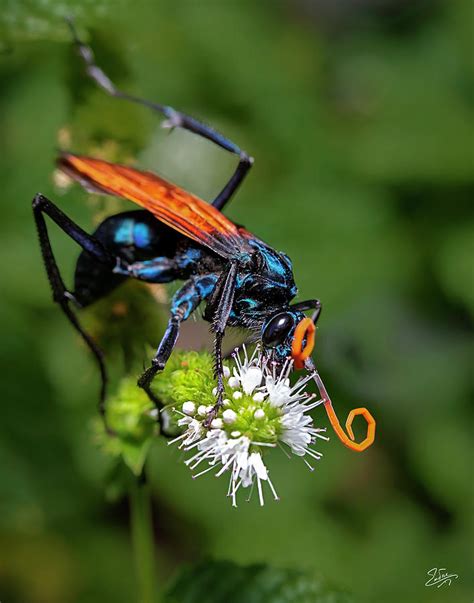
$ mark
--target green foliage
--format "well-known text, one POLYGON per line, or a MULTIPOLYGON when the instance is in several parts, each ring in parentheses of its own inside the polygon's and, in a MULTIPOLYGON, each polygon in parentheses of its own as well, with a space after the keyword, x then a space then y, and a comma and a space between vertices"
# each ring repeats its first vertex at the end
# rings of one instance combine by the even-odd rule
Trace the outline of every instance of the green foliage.
POLYGON ((121 373, 139 372, 142 368, 142 361, 146 353, 151 356, 151 348, 162 335, 167 319, 167 306, 163 303, 159 303, 148 285, 134 281, 130 281, 120 286, 108 295, 86 310, 82 317, 83 322, 88 331, 92 334, 109 359, 115 359, 123 361, 120 367, 121 373))
POLYGON ((350 595, 338 589, 322 580, 302 571, 278 569, 263 565, 240 566, 232 562, 218 561, 207 561, 186 569, 177 578, 165 597, 165 603, 246 603, 354 603, 355 599, 350 595))
POLYGON ((211 405, 216 403, 211 389, 216 385, 213 370, 213 359, 210 353, 199 353, 195 351, 188 351, 176 350, 172 355, 165 368, 153 381, 152 388, 155 395, 166 405, 173 405, 180 406, 190 399, 198 404, 211 405))
POLYGON ((0 20, 0 31, 8 40, 37 39, 57 39, 64 40, 68 39, 68 32, 64 22, 64 18, 73 16, 80 19, 95 17, 106 14, 114 3, 109 0, 60 0, 26 0, 22 1, 12 0, 3 0, 1 5, 0 20))
POLYGON ((154 405, 143 390, 136 385, 136 378, 129 377, 122 380, 116 393, 107 400, 106 413, 107 426, 113 433, 107 433, 102 419, 97 419, 95 423, 96 440, 106 453, 114 457, 121 457, 125 463, 135 475, 139 476, 143 469, 147 454, 152 442, 153 437, 157 435, 157 422, 150 412, 154 409, 154 405))

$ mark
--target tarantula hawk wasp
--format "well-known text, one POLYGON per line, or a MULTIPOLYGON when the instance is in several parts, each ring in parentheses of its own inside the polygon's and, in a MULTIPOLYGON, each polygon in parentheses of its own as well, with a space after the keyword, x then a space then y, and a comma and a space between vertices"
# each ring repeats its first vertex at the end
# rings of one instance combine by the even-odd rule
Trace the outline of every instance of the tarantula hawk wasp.
POLYGON ((90 191, 122 197, 134 202, 144 209, 116 214, 104 220, 91 236, 42 195, 37 193, 33 201, 33 210, 43 258, 54 299, 95 356, 101 375, 100 410, 105 420, 105 406, 107 375, 101 351, 81 326, 71 306, 86 307, 107 294, 129 277, 151 283, 166 283, 177 280, 185 281, 172 299, 168 325, 150 366, 137 382, 159 406, 150 387, 155 374, 163 369, 177 341, 181 325, 203 301, 206 305, 204 319, 210 322, 215 339, 214 350, 217 385, 215 413, 222 403, 223 389, 222 341, 227 326, 244 327, 260 340, 265 354, 279 365, 291 356, 297 369, 305 369, 311 373, 319 390, 331 423, 342 442, 353 450, 362 451, 372 444, 375 434, 375 420, 366 408, 352 409, 346 423, 347 435, 339 423, 326 390, 310 356, 314 346, 316 322, 321 312, 321 303, 315 299, 289 305, 297 293, 290 257, 278 252, 242 227, 232 222, 221 213, 244 179, 254 160, 235 144, 212 128, 175 109, 130 95, 117 89, 105 72, 96 65, 92 50, 80 40, 71 21, 69 22, 75 46, 91 79, 109 95, 147 107, 165 117, 164 127, 178 127, 203 137, 238 157, 238 164, 232 176, 214 200, 209 203, 152 173, 66 152, 60 153, 58 167, 90 191), (48 234, 45 218, 46 215, 83 249, 76 264, 74 290, 70 291, 66 288, 54 256, 48 234), (361 413, 368 423, 366 439, 359 443, 354 442, 352 420, 361 413), (313 310, 311 318, 303 313, 313 310))

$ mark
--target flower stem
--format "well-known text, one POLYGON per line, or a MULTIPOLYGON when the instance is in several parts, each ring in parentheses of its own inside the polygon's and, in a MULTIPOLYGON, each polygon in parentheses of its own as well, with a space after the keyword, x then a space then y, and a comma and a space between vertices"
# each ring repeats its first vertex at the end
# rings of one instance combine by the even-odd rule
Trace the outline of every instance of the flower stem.
POLYGON ((133 549, 136 573, 139 591, 138 603, 156 603, 157 599, 156 572, 155 562, 151 505, 150 488, 148 484, 142 482, 138 479, 133 479, 130 488, 129 496, 130 504, 130 515, 133 549))

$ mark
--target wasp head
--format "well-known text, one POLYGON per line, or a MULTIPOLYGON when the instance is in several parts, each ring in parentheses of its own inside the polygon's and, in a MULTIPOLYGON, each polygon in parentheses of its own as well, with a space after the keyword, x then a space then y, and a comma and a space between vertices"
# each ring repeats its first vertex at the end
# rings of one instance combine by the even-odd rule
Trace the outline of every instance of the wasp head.
POLYGON ((266 352, 276 363, 282 363, 289 357, 293 358, 295 368, 300 369, 304 367, 305 360, 309 357, 314 347, 315 333, 315 325, 321 311, 321 304, 316 300, 297 304, 270 316, 263 325, 261 339, 266 352), (310 319, 304 315, 303 310, 311 308, 316 310, 310 319))

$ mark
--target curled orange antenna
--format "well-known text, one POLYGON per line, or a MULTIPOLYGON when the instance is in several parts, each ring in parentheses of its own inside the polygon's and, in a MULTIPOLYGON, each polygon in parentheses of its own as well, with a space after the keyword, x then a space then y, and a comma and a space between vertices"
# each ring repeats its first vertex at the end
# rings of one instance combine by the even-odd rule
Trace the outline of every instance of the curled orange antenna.
POLYGON ((351 410, 346 421, 346 429, 349 435, 346 434, 340 424, 332 405, 331 400, 324 400, 323 404, 325 408, 332 427, 343 444, 352 450, 362 452, 372 445, 375 439, 376 421, 368 410, 364 407, 351 410), (366 437, 362 442, 358 443, 354 441, 355 437, 352 428, 352 423, 356 415, 362 415, 365 419, 367 423, 367 433, 366 437))
POLYGON ((345 428, 346 426, 347 434, 343 429, 333 408, 331 400, 323 383, 312 361, 307 359, 305 366, 312 371, 313 376, 323 400, 323 403, 330 422, 336 434, 344 445, 354 451, 361 452, 365 450, 372 445, 375 439, 376 423, 375 419, 367 409, 363 407, 351 410, 346 420, 345 428), (367 423, 367 434, 365 438, 362 442, 354 442, 355 438, 352 427, 353 420, 357 415, 362 415, 367 423))
POLYGON ((305 367, 305 362, 311 354, 314 348, 316 327, 312 319, 307 317, 300 321, 296 327, 295 332, 293 337, 291 354, 294 361, 294 367, 297 369, 301 369, 305 367), (302 346, 306 340, 305 347, 302 346))

